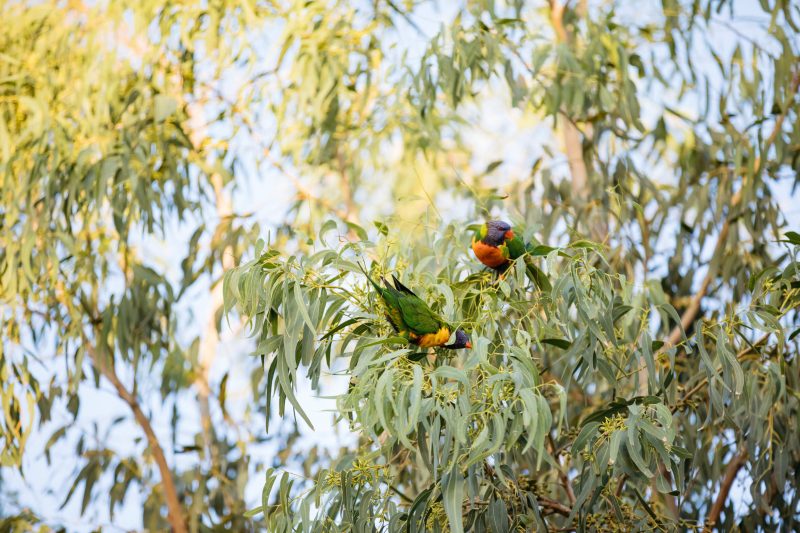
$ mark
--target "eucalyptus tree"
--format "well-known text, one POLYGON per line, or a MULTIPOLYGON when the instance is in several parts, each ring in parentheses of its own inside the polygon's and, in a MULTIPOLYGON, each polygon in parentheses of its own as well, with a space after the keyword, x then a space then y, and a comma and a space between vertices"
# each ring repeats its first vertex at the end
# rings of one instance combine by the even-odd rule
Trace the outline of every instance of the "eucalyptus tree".
MULTIPOLYGON (((92 511, 90 523, 110 517, 138 484, 142 492, 141 523, 151 530, 187 531, 218 523, 245 529, 243 489, 250 468, 246 445, 264 438, 256 431, 234 432, 248 426, 245 412, 229 418, 225 410, 225 378, 211 371, 218 346, 220 289, 210 290, 208 323, 198 325, 179 307, 208 287, 252 241, 248 223, 235 217, 230 200, 231 163, 227 136, 208 132, 215 124, 230 121, 235 106, 250 103, 252 95, 235 92, 231 103, 215 92, 223 76, 258 74, 247 31, 264 26, 268 8, 253 2, 215 2, 210 6, 156 2, 11 2, 0 5, 4 23, 0 32, 0 290, 3 341, 0 353, 3 415, 0 419, 3 477, 14 467, 57 478, 74 468, 61 500, 78 499, 80 512, 92 511), (166 259, 182 266, 171 270, 151 252, 159 239, 176 235, 186 234, 166 259), (97 400, 115 407, 111 420, 97 416, 97 400), (60 458, 50 467, 42 465, 52 454, 60 458)), ((38 505, 3 524, 24 530, 36 517, 53 524, 53 510, 42 506, 38 505)), ((11 515, 15 507, 4 505, 3 515, 11 515)))
MULTIPOLYGON (((797 518, 797 236, 779 207, 798 175, 798 11, 790 2, 664 2, 643 8, 639 2, 294 2, 218 1, 199 4, 146 0, 138 2, 5 2, 0 36, 0 300, 2 315, 3 472, 31 459, 32 436, 76 458, 67 500, 81 496, 81 513, 130 500, 132 482, 144 491, 143 524, 151 529, 252 528, 265 522, 269 530, 586 528, 619 530, 694 527, 792 528, 797 518), (474 351, 419 359, 391 336, 355 263, 366 259, 378 273, 394 272, 446 316, 471 328, 474 351), (551 287, 529 287, 520 268, 500 282, 481 272, 467 253, 471 223, 492 215, 510 216, 538 246, 535 258, 549 277, 551 287), (275 417, 307 425, 298 387, 301 381, 336 398, 340 418, 360 437, 358 447, 332 459, 302 453, 281 436, 275 417), (227 399, 230 359, 219 333, 242 317, 255 338, 255 357, 244 363, 252 389, 240 412, 227 399), (89 390, 110 388, 124 406, 122 423, 87 434, 89 390), (245 501, 243 486, 262 462, 269 462, 261 505, 245 501), (251 196, 275 197, 288 188, 294 203, 280 220, 251 196), (333 371, 351 379, 347 390, 324 391, 324 374, 333 371), (283 453, 273 459, 254 451, 265 437, 282 441, 283 453), (171 255, 152 258, 156 240, 169 239, 171 255), (306 480, 286 474, 287 462, 302 463, 306 480), (193 315, 196 300, 209 308, 204 322, 193 315), (132 422, 140 439, 123 447, 132 422)), ((9 524, 24 530, 38 518, 24 509, 9 524)), ((47 522, 49 509, 33 509, 47 522)))
MULTIPOLYGON (((424 10, 401 11, 407 23, 428 43, 420 58, 403 55, 406 69, 386 75, 391 96, 402 86, 405 99, 381 98, 381 87, 369 77, 360 85, 358 60, 339 76, 326 65, 327 51, 299 42, 295 76, 318 64, 307 102, 327 104, 303 128, 291 128, 285 153, 306 173, 353 161, 358 175, 389 176, 396 195, 415 194, 422 202, 398 202, 369 233, 359 227, 349 187, 317 198, 318 214, 334 213, 341 221, 295 228, 298 246, 290 252, 262 243, 253 258, 226 278, 227 305, 247 317, 267 374, 265 395, 276 400, 278 416, 291 412, 306 420, 296 386, 304 378, 316 389, 325 368, 350 376, 350 386, 336 395, 339 414, 360 436, 359 446, 303 482, 276 468, 268 471, 259 512, 270 530, 448 530, 569 529, 617 530, 794 528, 798 522, 797 355, 797 234, 780 206, 798 182, 798 12, 790 3, 664 2, 648 16, 636 5, 608 2, 564 4, 554 0, 544 4, 467 2, 437 34, 428 37, 424 10), (391 337, 355 265, 366 256, 379 272, 393 272, 474 334, 474 353, 420 357, 391 337), (477 273, 467 254, 470 222, 499 213, 509 214, 537 242, 552 288, 534 291, 519 275, 494 283, 477 273), (504 112, 517 118, 496 144, 482 136, 483 116, 504 112), (503 141, 518 149, 514 136, 542 141, 521 155, 503 149, 503 141), (373 92, 381 107, 361 103, 373 92), (526 137, 532 128, 551 134, 526 137), (336 228, 340 238, 325 239, 336 228)), ((336 27, 350 12, 332 8, 318 25, 336 27)), ((291 86, 282 96, 293 113, 301 108, 291 86)))

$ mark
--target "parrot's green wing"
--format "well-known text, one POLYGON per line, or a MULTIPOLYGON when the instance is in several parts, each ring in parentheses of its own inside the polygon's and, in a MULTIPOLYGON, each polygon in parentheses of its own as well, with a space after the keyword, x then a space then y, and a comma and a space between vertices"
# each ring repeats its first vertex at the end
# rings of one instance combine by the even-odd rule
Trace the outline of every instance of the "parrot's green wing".
POLYGON ((414 334, 422 335, 430 333, 436 333, 445 325, 443 320, 435 313, 430 308, 427 304, 412 291, 401 283, 394 275, 393 277, 394 285, 398 293, 398 305, 404 322, 414 334))
POLYGON ((399 300, 402 295, 392 289, 382 289, 381 296, 385 304, 386 312, 386 316, 393 328, 398 332, 406 329, 401 308, 399 304, 399 300))
POLYGON ((444 325, 443 320, 435 313, 431 310, 425 302, 415 295, 402 294, 398 301, 403 321, 415 334, 420 335, 438 332, 444 325))
POLYGON ((408 331, 419 336, 439 332, 442 327, 446 326, 443 320, 429 308, 427 304, 401 283, 397 278, 393 276, 394 286, 391 285, 383 278, 384 287, 379 286, 368 274, 365 267, 361 267, 370 283, 376 290, 385 304, 387 318, 396 332, 406 335, 408 331))
POLYGON ((508 250, 508 254, 510 259, 515 260, 525 254, 527 251, 524 241, 519 237, 515 235, 514 237, 505 241, 505 244, 508 250))

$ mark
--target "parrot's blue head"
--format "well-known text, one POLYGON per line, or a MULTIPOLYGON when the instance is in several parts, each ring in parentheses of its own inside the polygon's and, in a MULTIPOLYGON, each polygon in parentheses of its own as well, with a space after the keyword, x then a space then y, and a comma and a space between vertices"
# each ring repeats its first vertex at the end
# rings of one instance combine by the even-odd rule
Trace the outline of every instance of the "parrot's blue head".
POLYGON ((504 243, 508 239, 513 238, 514 234, 510 224, 504 221, 496 220, 486 222, 485 227, 485 235, 481 240, 486 244, 493 246, 499 246, 504 243))
POLYGON ((443 348, 454 349, 471 349, 472 347, 469 337, 462 329, 458 329, 455 333, 455 338, 453 343, 449 345, 444 345, 443 348))

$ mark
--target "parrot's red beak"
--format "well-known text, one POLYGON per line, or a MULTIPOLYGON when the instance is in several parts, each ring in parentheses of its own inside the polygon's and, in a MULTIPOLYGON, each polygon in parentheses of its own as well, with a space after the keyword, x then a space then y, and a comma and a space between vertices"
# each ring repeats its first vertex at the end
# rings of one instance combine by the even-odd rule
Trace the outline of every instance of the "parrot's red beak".
POLYGON ((514 234, 513 230, 508 230, 504 235, 506 239, 512 239, 514 238, 514 234))
POLYGON ((465 348, 468 349, 472 349, 472 343, 468 341, 467 343, 466 341, 465 348))

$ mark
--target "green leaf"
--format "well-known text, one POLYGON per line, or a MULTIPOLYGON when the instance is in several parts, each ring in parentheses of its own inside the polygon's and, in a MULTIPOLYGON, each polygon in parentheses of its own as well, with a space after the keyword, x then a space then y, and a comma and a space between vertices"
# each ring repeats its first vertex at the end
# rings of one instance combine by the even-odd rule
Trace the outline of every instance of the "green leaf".
POLYGON ((380 234, 384 236, 388 236, 388 232, 389 232, 388 226, 384 223, 379 221, 374 221, 373 223, 378 230, 380 234))
POLYGON ((303 419, 309 427, 313 429, 314 427, 310 420, 301 406, 294 393, 292 382, 289 376, 287 365, 283 363, 283 359, 279 357, 277 367, 279 382, 281 386, 281 390, 285 398, 287 398, 296 411, 303 419))
POLYGON ((464 488, 464 479, 457 467, 454 467, 446 476, 443 482, 444 486, 442 492, 443 503, 448 519, 451 533, 464 533, 462 511, 462 507, 464 488))
POLYGON ((542 395, 537 395, 537 412, 538 420, 536 432, 534 437, 535 447, 537 454, 537 460, 536 467, 540 469, 545 454, 544 449, 546 436, 550 432, 552 424, 552 417, 547 400, 542 395))
POLYGON ((640 448, 640 441, 636 438, 631 439, 630 435, 634 434, 636 429, 632 425, 628 430, 629 439, 625 442, 628 453, 629 456, 642 474, 649 478, 653 478, 653 474, 642 456, 640 448))
POLYGON ((609 464, 615 465, 620 445, 622 440, 623 432, 619 431, 615 431, 612 435, 609 441, 609 464))
POLYGON ((420 492, 417 496, 409 509, 406 524, 406 532, 410 533, 413 531, 421 531, 422 529, 418 527, 423 520, 424 512, 426 508, 433 489, 429 487, 420 492))
POLYGON ((635 487, 633 491, 637 498, 648 514, 657 524, 661 523, 657 515, 635 487))
POLYGON ((598 243, 586 240, 578 240, 570 243, 570 247, 575 248, 584 248, 594 250, 602 250, 602 245, 598 243))
POLYGON ((358 318, 353 318, 342 322, 329 331, 318 340, 323 341, 331 337, 338 332, 347 327, 353 324, 359 323, 362 319, 357 317, 358 318))
POLYGON ((252 518, 262 513, 263 512, 263 508, 262 506, 258 506, 245 512, 243 516, 247 518, 252 518))
POLYGON ((306 304, 306 300, 298 283, 293 283, 293 294, 295 302, 305 324, 311 331, 312 335, 316 335, 316 328, 310 317, 306 304))
POLYGON ((558 249, 558 248, 540 244, 532 247, 528 253, 532 256, 546 256, 551 252, 558 249))
POLYGON ((660 340, 653 340, 651 343, 651 351, 656 352, 662 348, 665 344, 665 342, 660 340))
POLYGON ((800 246, 800 233, 793 231, 789 231, 785 233, 786 240, 780 242, 786 242, 790 243, 794 245, 800 246))
POLYGON ((677 445, 672 445, 670 449, 672 453, 683 459, 691 459, 695 456, 685 448, 677 445))
POLYGON ((509 531, 509 526, 508 522, 509 518, 509 514, 505 502, 500 498, 496 498, 491 502, 487 511, 488 519, 490 526, 489 531, 502 532, 509 531))
POLYGON ((368 236, 366 231, 362 227, 357 224, 353 223, 354 222, 345 221, 347 227, 355 233, 361 241, 368 241, 368 236))
POLYGON ((600 422, 587 422, 582 428, 572 445, 572 454, 575 455, 581 452, 592 437, 597 435, 598 430, 600 426, 600 422))
POLYGON ((489 174, 503 164, 503 160, 496 160, 489 163, 483 173, 484 175, 488 175, 489 174))
POLYGON ((406 356, 408 359, 414 362, 418 362, 422 360, 427 357, 428 353, 429 352, 415 352, 407 355, 406 356))
POLYGON ((571 342, 565 339, 549 338, 541 339, 541 343, 550 345, 566 350, 570 348, 572 344, 571 342))
POLYGON ((628 305, 620 305, 613 308, 612 318, 612 322, 615 324, 621 318, 626 314, 634 308, 628 305))
POLYGON ((325 243, 324 237, 328 232, 332 231, 337 230, 338 224, 335 220, 329 219, 323 223, 318 233, 318 237, 321 242, 325 243))

